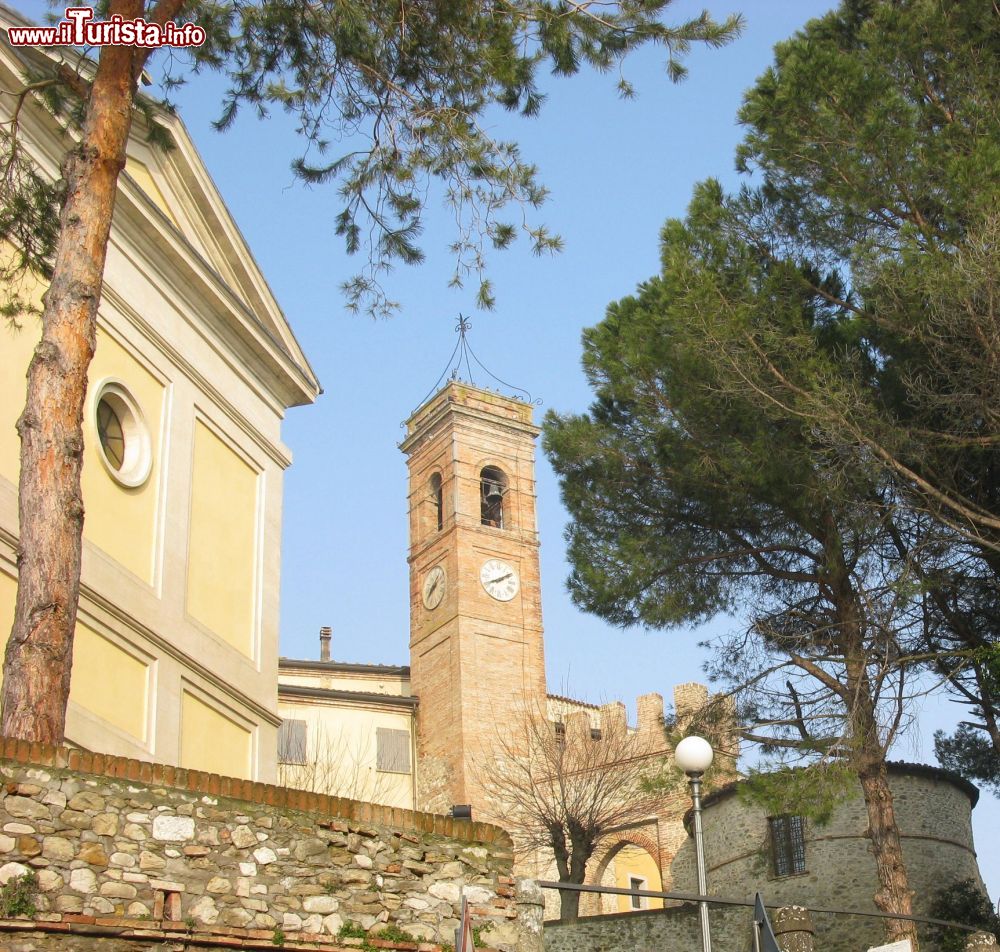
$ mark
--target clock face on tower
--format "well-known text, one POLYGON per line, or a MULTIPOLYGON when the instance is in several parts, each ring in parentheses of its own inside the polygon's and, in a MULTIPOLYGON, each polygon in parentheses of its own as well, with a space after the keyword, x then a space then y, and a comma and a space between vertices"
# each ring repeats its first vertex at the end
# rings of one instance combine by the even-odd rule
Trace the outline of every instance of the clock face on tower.
POLYGON ((438 564, 430 570, 425 577, 422 589, 422 600, 426 609, 432 610, 440 604, 444 597, 446 589, 446 578, 444 569, 438 564))
POLYGON ((519 580, 516 570, 508 563, 502 560, 494 558, 484 562, 480 572, 481 583, 486 592, 495 599, 501 601, 510 601, 517 594, 519 587, 519 580))

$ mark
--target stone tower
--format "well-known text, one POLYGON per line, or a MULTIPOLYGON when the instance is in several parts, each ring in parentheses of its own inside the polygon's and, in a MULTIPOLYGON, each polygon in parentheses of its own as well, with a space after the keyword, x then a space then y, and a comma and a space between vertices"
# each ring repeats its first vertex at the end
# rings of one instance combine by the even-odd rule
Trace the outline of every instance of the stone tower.
POLYGON ((492 747, 499 731, 508 737, 522 724, 524 708, 537 709, 546 704, 534 473, 535 428, 529 404, 452 380, 419 408, 407 422, 407 435, 401 446, 408 459, 409 481, 410 650, 412 690, 419 700, 417 717, 421 809, 446 810, 455 802, 481 806, 472 763, 492 747))

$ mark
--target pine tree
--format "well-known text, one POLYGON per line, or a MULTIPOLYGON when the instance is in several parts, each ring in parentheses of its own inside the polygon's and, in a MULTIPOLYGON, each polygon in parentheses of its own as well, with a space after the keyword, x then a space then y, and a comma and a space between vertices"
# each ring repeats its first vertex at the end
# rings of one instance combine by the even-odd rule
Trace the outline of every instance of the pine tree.
MULTIPOLYGON (((620 625, 676 626, 731 611, 748 617, 748 627, 724 645, 716 670, 747 698, 748 733, 768 749, 847 761, 862 782, 880 885, 875 901, 886 913, 907 914, 910 900, 884 769, 885 754, 907 718, 907 696, 928 666, 969 705, 977 719, 951 741, 952 761, 992 769, 981 747, 999 740, 996 695, 1000 421, 996 183, 1000 178, 1000 14, 993 5, 849 0, 776 48, 775 63, 748 94, 739 117, 748 129, 737 164, 749 176, 739 194, 728 196, 713 182, 699 186, 685 221, 668 222, 663 235, 662 274, 610 309, 604 323, 586 333, 584 364, 597 398, 586 417, 549 415, 545 437, 571 513, 572 592, 581 605, 620 625)), ((888 919, 890 936, 911 935, 909 925, 888 919)))

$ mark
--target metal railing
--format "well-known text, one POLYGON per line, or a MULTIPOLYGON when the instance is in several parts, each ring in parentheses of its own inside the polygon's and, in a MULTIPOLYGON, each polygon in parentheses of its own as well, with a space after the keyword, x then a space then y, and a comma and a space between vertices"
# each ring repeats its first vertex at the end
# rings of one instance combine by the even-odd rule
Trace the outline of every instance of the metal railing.
MULTIPOLYGON (((753 908, 755 904, 753 900, 672 891, 668 892, 617 887, 538 880, 537 885, 544 889, 575 891, 582 893, 596 893, 673 900, 686 903, 702 903, 753 908)), ((807 909, 811 913, 909 921, 920 924, 926 924, 959 929, 972 933, 982 931, 982 927, 929 917, 811 906, 807 909)), ((766 909, 780 908, 776 903, 765 903, 766 909)))

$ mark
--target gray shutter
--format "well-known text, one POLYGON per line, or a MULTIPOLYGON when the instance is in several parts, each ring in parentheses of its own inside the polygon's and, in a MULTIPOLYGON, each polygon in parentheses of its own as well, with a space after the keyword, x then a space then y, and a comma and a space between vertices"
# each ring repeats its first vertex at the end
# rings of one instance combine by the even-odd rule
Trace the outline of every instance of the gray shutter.
POLYGON ((278 763, 306 764, 306 720, 284 719, 280 725, 278 735, 278 763))
POLYGON ((378 727, 377 732, 377 770, 386 772, 405 773, 410 773, 410 735, 408 731, 378 727))

